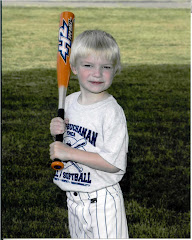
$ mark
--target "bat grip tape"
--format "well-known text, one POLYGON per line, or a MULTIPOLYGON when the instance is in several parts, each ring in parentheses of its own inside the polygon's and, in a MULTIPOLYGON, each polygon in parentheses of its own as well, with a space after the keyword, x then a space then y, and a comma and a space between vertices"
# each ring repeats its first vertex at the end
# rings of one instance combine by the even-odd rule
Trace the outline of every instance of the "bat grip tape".
MULTIPOLYGON (((64 109, 58 109, 58 117, 62 118, 64 121, 64 109)), ((63 134, 60 134, 56 135, 56 141, 64 142, 63 141, 63 134)))
MULTIPOLYGON (((58 117, 61 117, 64 121, 64 109, 58 109, 58 117)), ((56 134, 56 139, 54 140, 61 142, 63 142, 63 134, 58 134, 57 136, 56 134)), ((56 161, 62 161, 59 159, 54 159, 54 163, 56 161)), ((59 167, 58 169, 60 169, 59 167)))

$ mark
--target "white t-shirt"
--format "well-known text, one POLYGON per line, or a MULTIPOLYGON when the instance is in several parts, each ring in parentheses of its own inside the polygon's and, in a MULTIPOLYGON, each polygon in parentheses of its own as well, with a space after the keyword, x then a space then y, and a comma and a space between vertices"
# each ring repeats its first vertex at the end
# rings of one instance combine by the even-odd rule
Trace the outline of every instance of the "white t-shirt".
POLYGON ((81 164, 70 161, 64 163, 64 169, 60 170, 57 170, 53 180, 55 184, 65 191, 92 192, 118 183, 122 178, 126 170, 127 163, 128 141, 128 136, 126 119, 123 110, 112 95, 104 100, 91 105, 80 105, 77 100, 81 92, 77 92, 70 95, 66 98, 65 117, 69 119, 69 124, 66 125, 66 130, 64 134, 64 142, 70 146, 85 151, 97 153, 110 163, 121 170, 116 173, 109 173, 91 168, 81 164))

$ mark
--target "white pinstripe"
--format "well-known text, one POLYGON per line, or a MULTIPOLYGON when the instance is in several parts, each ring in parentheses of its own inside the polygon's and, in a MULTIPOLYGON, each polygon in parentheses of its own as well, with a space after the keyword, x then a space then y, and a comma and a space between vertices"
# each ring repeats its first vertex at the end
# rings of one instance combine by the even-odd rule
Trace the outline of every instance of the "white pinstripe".
POLYGON ((90 193, 79 193, 76 197, 73 192, 67 192, 68 215, 69 221, 69 226, 71 238, 93 238, 128 238, 128 231, 123 198, 122 193, 120 189, 119 184, 90 193), (95 199, 96 197, 97 201, 91 203, 91 199, 95 199))

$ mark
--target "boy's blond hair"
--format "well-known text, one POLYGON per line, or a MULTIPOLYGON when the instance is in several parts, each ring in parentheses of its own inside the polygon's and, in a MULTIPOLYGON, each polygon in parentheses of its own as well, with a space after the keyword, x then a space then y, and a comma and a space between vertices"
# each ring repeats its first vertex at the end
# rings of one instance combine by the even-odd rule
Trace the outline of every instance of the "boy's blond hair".
POLYGON ((99 30, 87 30, 82 33, 76 37, 72 45, 71 51, 70 62, 71 66, 75 67, 77 62, 78 57, 85 57, 89 55, 90 54, 94 54, 104 56, 107 58, 105 59, 112 61, 112 63, 114 67, 116 72, 120 72, 121 68, 120 57, 120 51, 116 41, 115 40, 111 35, 103 31, 99 30))

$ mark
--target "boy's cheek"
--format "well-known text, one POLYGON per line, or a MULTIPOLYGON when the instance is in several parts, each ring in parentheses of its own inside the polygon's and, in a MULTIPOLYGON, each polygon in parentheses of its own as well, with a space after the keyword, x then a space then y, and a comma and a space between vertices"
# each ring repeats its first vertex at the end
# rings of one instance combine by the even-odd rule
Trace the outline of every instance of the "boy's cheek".
POLYGON ((110 79, 108 80, 112 82, 114 77, 114 74, 110 72, 106 72, 104 76, 105 76, 106 79, 110 79))

